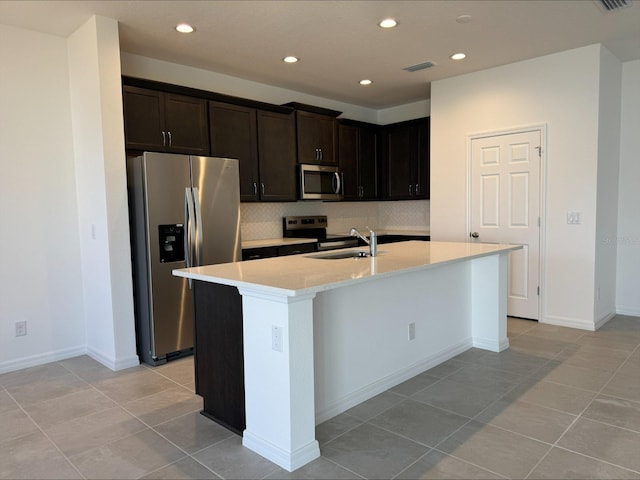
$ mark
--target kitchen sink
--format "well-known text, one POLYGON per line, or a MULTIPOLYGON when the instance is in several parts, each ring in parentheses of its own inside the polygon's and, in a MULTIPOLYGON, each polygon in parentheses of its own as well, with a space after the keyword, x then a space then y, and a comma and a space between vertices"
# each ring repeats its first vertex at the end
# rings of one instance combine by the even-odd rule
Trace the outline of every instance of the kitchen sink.
POLYGON ((339 252, 331 251, 333 252, 321 253, 307 256, 308 258, 321 259, 336 259, 359 258, 368 257, 369 253, 365 251, 337 251, 339 252))

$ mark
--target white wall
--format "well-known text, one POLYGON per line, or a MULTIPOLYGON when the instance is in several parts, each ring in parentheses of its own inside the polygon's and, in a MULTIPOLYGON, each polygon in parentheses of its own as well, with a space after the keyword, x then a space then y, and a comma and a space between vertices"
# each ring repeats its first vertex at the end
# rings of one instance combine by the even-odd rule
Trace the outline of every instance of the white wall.
POLYGON ((84 293, 83 300, 87 326, 87 352, 102 363, 116 370, 139 364, 136 354, 129 238, 120 64, 117 21, 101 17, 93 17, 68 38, 69 63, 75 156, 84 293))
POLYGON ((616 242, 612 241, 617 235, 618 188, 620 145, 621 99, 622 67, 621 62, 603 46, 601 53, 598 118, 599 116, 598 140, 597 193, 596 220, 595 281, 595 292, 594 319, 597 327, 615 315, 616 309, 615 301, 616 293, 616 242))
POLYGON ((638 138, 640 131, 640 60, 623 64, 622 87, 622 99, 619 188, 618 231, 616 240, 617 246, 617 263, 616 304, 618 313, 640 316, 640 207, 640 168, 638 138))
POLYGON ((431 239, 462 241, 467 239, 466 183, 467 171, 467 135, 545 123, 548 129, 545 162, 546 180, 546 210, 542 218, 546 228, 543 289, 542 321, 590 329, 594 328, 594 289, 598 148, 599 123, 598 118, 601 49, 598 44, 432 83, 431 114, 431 239), (582 225, 566 225, 566 211, 582 212, 582 225))
POLYGON ((0 264, 3 272, 0 278, 0 373, 24 367, 84 353, 85 331, 81 298, 83 294, 78 225, 66 43, 64 39, 21 29, 0 25, 0 150, 0 264), (16 338, 14 324, 18 321, 28 321, 28 336, 16 338))

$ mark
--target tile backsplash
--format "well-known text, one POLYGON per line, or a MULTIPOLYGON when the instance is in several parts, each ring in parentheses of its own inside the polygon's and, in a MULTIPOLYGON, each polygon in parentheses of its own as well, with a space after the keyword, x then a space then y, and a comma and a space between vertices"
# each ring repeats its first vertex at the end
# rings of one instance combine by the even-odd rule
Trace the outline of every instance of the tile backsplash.
POLYGON ((360 228, 368 226, 374 229, 413 230, 424 230, 429 228, 430 221, 428 200, 416 200, 414 201, 375 202, 324 202, 304 201, 285 203, 241 203, 241 232, 243 241, 278 238, 282 236, 282 217, 294 215, 326 215, 328 219, 328 233, 346 233, 353 226, 360 228))

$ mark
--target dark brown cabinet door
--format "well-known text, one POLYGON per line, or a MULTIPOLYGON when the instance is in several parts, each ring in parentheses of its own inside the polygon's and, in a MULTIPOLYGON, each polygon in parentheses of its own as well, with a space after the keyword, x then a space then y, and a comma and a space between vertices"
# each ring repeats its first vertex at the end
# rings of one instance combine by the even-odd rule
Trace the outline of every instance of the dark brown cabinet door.
POLYGON ((415 149, 413 146, 415 142, 414 130, 408 125, 391 127, 386 131, 386 197, 389 199, 405 199, 413 197, 413 193, 415 174, 415 149))
POLYGON ((359 132, 359 162, 360 198, 364 200, 378 199, 377 176, 376 133, 368 129, 362 128, 359 132))
POLYGON ((206 100, 148 89, 130 86, 123 86, 123 101, 126 148, 130 150, 167 152, 200 155, 209 155, 207 105, 206 100))
POLYGON ((240 194, 241 201, 259 201, 258 142, 256 109, 218 102, 209 101, 209 108, 211 155, 216 157, 233 158, 239 160, 240 194))
POLYGON ((207 109, 207 100, 173 94, 165 94, 165 124, 167 140, 167 152, 189 154, 205 156, 209 154, 209 147, 207 109))
MULTIPOLYGON (((126 85, 123 89, 123 101, 126 148, 134 150, 164 151, 165 146, 163 142, 164 120, 164 100, 162 92, 133 87, 126 85)), ((166 143, 166 133, 164 139, 166 143)))
POLYGON ((358 200, 360 195, 360 184, 358 176, 358 128, 353 126, 345 125, 339 125, 339 138, 338 142, 339 148, 339 163, 343 174, 344 200, 358 200))
POLYGON ((384 137, 385 166, 384 171, 385 178, 385 199, 429 199, 429 118, 387 126, 384 137))
POLYGON ((312 164, 337 165, 336 148, 337 124, 335 118, 325 115, 302 111, 296 111, 296 118, 297 140, 297 153, 298 163, 312 164))
POLYGON ((368 200, 377 198, 376 173, 376 133, 370 129, 351 125, 340 124, 338 128, 338 146, 340 167, 343 173, 344 185, 344 200, 368 200))
POLYGON ((296 131, 294 114, 284 114, 258 110, 257 115, 259 170, 260 180, 259 190, 261 201, 293 201, 297 200, 296 167, 296 131))

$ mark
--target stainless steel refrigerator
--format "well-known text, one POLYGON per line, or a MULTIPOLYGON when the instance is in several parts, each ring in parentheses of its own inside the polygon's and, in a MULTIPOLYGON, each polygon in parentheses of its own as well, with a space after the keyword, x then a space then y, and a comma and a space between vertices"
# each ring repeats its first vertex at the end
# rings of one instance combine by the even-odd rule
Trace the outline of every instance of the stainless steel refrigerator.
POLYGON ((173 269, 202 265, 240 261, 241 255, 239 185, 238 160, 229 159, 145 152, 142 156, 127 158, 127 168, 131 235, 137 344, 138 354, 145 363, 158 365, 170 360, 193 352, 193 305, 191 281, 171 275, 173 269))

